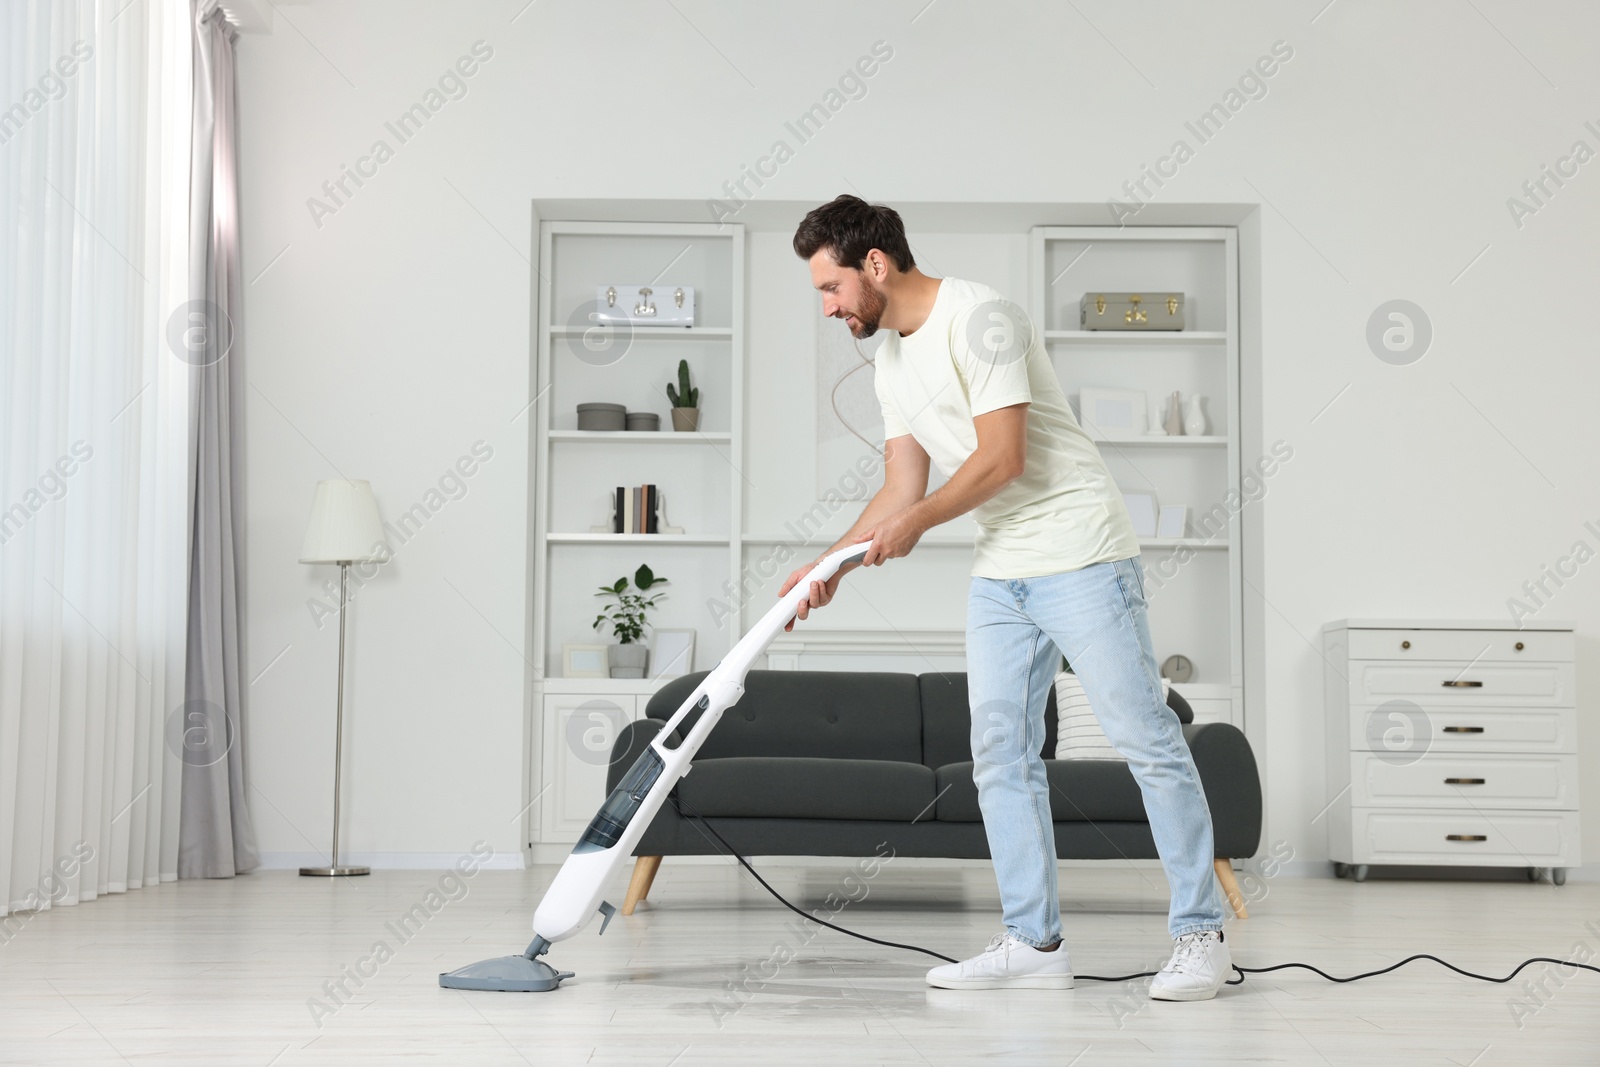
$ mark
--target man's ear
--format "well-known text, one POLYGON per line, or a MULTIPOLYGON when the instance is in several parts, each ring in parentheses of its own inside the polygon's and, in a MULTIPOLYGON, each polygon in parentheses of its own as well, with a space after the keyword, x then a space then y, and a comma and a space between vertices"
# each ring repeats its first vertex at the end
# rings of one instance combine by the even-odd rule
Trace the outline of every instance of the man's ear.
POLYGON ((868 251, 866 259, 865 269, 874 282, 880 283, 884 281, 887 275, 887 256, 880 250, 875 248, 868 251))

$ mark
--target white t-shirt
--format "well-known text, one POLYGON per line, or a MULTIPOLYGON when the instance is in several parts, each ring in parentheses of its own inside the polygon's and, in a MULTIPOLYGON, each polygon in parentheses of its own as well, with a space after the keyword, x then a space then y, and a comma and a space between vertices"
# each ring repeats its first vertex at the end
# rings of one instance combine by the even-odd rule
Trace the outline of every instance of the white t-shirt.
POLYGON ((1096 448, 1075 419, 1038 333, 1023 310, 986 285, 945 277, 926 322, 908 337, 889 331, 875 358, 874 386, 882 408, 886 440, 909 433, 947 476, 952 475, 977 447, 974 416, 1026 401, 1026 452, 1024 473, 972 511, 978 525, 972 575, 994 578, 1030 577, 1080 569, 1091 564, 1136 556, 1141 551, 1125 505, 1096 448))

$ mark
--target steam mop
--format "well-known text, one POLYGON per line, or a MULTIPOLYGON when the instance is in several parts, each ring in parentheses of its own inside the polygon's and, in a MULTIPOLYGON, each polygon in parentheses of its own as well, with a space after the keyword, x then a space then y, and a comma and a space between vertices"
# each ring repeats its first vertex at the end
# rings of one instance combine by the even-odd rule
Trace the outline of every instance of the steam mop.
POLYGON ((505 991, 551 991, 573 975, 539 959, 555 943, 577 934, 597 913, 603 916, 599 933, 603 933, 616 909, 602 899, 605 889, 678 781, 688 773, 694 756, 724 712, 744 694, 743 679, 754 662, 797 613, 800 602, 809 596, 810 582, 830 580, 845 563, 864 557, 870 546, 869 540, 838 550, 819 561, 807 575, 774 604, 690 694, 611 792, 562 866, 537 908, 533 920, 534 938, 523 954, 484 960, 438 976, 442 988, 505 991), (667 748, 665 741, 696 709, 702 714, 677 748, 667 748))

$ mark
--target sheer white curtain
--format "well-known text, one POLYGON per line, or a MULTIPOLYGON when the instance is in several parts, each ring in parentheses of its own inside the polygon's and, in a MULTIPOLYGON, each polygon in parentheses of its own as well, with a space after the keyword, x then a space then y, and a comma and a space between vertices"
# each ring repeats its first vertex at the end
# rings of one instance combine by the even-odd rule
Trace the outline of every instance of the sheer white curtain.
MULTIPOLYGON (((164 0, 89 2, 10 0, 0 8, 0 112, 0 805, 0 914, 82 901, 176 877, 184 721, 189 365, 173 355, 168 320, 186 301, 191 52, 188 4, 164 0)), ((0 943, 16 934, 19 915, 0 921, 0 943)))

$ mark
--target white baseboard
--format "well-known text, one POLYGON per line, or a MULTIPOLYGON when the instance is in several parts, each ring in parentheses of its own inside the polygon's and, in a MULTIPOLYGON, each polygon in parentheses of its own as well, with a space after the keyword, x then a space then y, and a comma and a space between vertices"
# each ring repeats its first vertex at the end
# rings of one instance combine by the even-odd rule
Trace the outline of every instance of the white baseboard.
MULTIPOLYGON (((352 852, 340 857, 345 864, 367 866, 377 870, 441 870, 453 867, 464 854, 445 852, 352 852)), ((478 865, 485 870, 521 870, 532 866, 561 865, 571 852, 571 844, 540 843, 518 852, 499 852, 478 865)), ((782 856, 746 857, 760 868, 832 868, 851 865, 855 860, 844 857, 782 856)), ((305 852, 261 852, 261 869, 274 870, 326 864, 328 854, 305 852)), ((1333 878, 1331 863, 1325 860, 1294 860, 1278 863, 1273 878, 1333 878)), ((897 857, 893 863, 900 869, 983 868, 991 866, 990 860, 911 857, 897 857)), ((1158 860, 1060 860, 1059 868, 1102 868, 1109 864, 1140 869, 1161 869, 1158 860)), ((1382 874, 1424 878, 1460 876, 1461 871, 1419 867, 1387 867, 1382 874)), ((729 856, 669 856, 673 865, 728 865, 734 862, 729 856)), ((1600 863, 1568 868, 1567 879, 1571 882, 1600 881, 1600 863)), ((1259 869, 1255 860, 1234 861, 1238 870, 1259 869)), ((1496 869, 1484 868, 1481 876, 1486 880, 1499 880, 1496 869)))
MULTIPOLYGON (((341 854, 341 863, 351 866, 367 866, 375 870, 440 870, 452 868, 463 858, 475 859, 471 852, 349 852, 341 854)), ((284 869, 297 870, 302 867, 327 865, 329 854, 304 851, 260 852, 260 869, 273 870, 284 869)), ((477 865, 480 869, 519 870, 526 868, 525 854, 521 851, 497 852, 477 865)))

